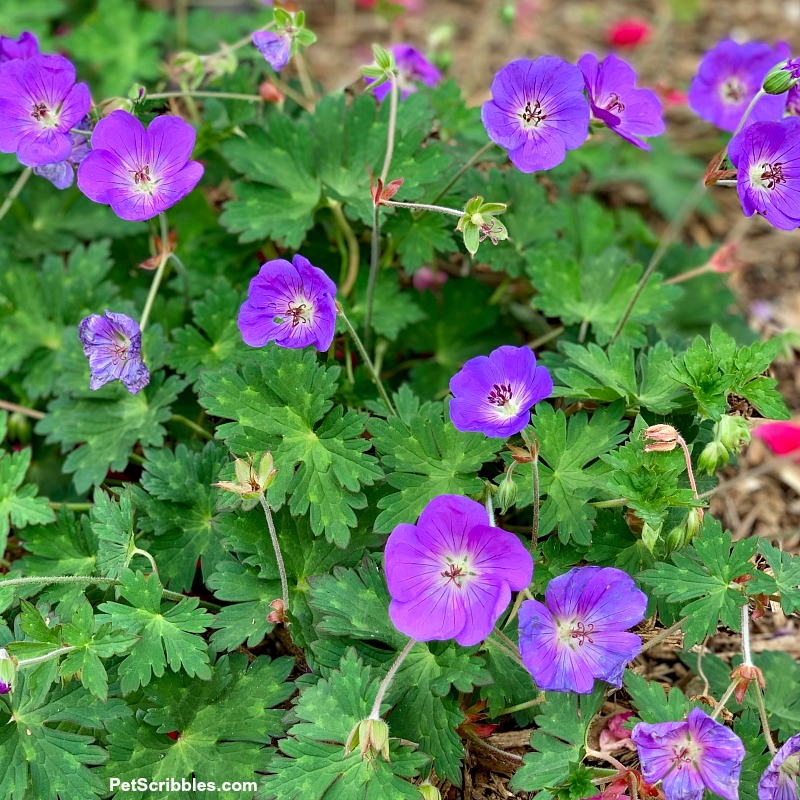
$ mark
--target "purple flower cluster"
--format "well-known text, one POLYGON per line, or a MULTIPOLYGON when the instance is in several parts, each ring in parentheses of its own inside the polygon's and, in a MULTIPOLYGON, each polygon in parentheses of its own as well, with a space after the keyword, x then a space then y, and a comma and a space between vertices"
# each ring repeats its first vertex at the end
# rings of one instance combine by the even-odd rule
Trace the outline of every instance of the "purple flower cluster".
MULTIPOLYGON (((777 64, 789 56, 788 45, 779 42, 774 48, 764 43, 754 42, 739 44, 731 40, 723 40, 704 56, 689 89, 689 105, 699 116, 724 130, 735 132, 747 107, 759 91, 768 72, 777 64)), ((767 95, 758 101, 748 117, 747 124, 780 119, 784 109, 785 97, 781 95, 767 95)))
POLYGON ((298 254, 291 261, 277 259, 264 263, 258 273, 250 282, 248 298, 240 308, 238 323, 244 341, 250 346, 261 347, 274 340, 280 347, 301 348, 311 344, 321 351, 329 349, 334 336, 336 319, 335 284, 323 271, 298 254))
POLYGON ((515 535, 491 526, 487 511, 475 501, 457 495, 442 495, 431 500, 423 511, 416 525, 400 524, 391 532, 385 548, 385 568, 391 599, 389 614, 397 630, 421 641, 454 639, 463 646, 474 645, 486 638, 509 603, 512 591, 520 591, 530 584, 533 572, 533 561, 530 554, 515 535))
MULTIPOLYGON (((397 78, 401 99, 405 99, 408 95, 417 91, 420 83, 429 86, 436 86, 442 78, 441 72, 432 64, 415 48, 407 44, 397 44, 392 47, 391 51, 394 57, 398 73, 397 78)), ((380 102, 389 94, 391 86, 388 81, 375 88, 374 95, 380 102)), ((367 77, 365 80, 367 84, 373 83, 375 79, 367 77)))
POLYGON ((79 334, 85 354, 89 361, 91 374, 90 389, 95 390, 114 380, 121 380, 132 395, 136 394, 150 382, 150 373, 141 359, 141 334, 138 322, 123 314, 106 311, 104 316, 94 315, 87 317, 80 322, 79 334))

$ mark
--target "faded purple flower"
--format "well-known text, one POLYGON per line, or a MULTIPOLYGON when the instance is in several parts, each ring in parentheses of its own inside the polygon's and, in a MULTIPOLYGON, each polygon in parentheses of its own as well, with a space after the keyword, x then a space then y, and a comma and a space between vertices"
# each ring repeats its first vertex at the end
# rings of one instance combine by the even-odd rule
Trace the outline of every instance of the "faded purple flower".
MULTIPOLYGON (((790 55, 786 43, 779 43, 773 48, 766 44, 757 42, 741 44, 725 39, 706 53, 690 86, 688 98, 691 108, 702 118, 727 131, 735 131, 746 109, 759 90, 766 75, 776 64, 790 55)), ((748 117, 747 124, 760 121, 778 120, 782 116, 785 99, 782 95, 766 95, 756 105, 748 117)))
POLYGON ((88 116, 70 134, 72 142, 72 151, 65 161, 34 167, 34 174, 47 179, 57 188, 62 190, 68 188, 73 184, 76 169, 86 157, 90 151, 89 136, 74 131, 83 130, 89 133, 91 128, 88 116))
POLYGON ((800 795, 798 791, 798 775, 800 775, 800 733, 789 739, 778 751, 761 777, 758 784, 758 800, 796 800, 800 795))
POLYGON ((289 33, 276 33, 271 31, 261 30, 253 33, 253 43, 273 69, 277 72, 281 70, 287 65, 291 55, 292 37, 289 33))
POLYGON ((728 155, 737 172, 737 190, 746 217, 758 213, 776 228, 788 230, 800 227, 800 117, 789 117, 779 122, 761 122, 750 125, 732 139, 728 147, 728 155))
POLYGON ((537 367, 534 352, 526 347, 500 346, 488 356, 481 356, 468 360, 464 366, 450 381, 449 388, 454 396, 450 404, 450 413, 453 424, 460 431, 480 432, 490 437, 504 438, 520 432, 530 421, 530 409, 538 402, 550 396, 553 389, 552 379, 546 367, 537 367))
POLYGON ((75 68, 67 59, 60 56, 37 55, 27 60, 13 60, 5 62, 0 69, 0 152, 16 153, 18 160, 25 166, 34 167, 66 160, 72 149, 72 141, 69 131, 88 114, 91 102, 88 87, 83 83, 75 84, 75 68))
POLYGON ((727 800, 738 800, 738 786, 745 750, 740 738, 731 730, 714 720, 700 708, 693 708, 685 722, 638 723, 633 730, 632 738, 638 749, 643 778, 650 784, 663 779, 663 789, 666 800, 702 800, 705 788, 727 800))
POLYGON ((605 124, 614 132, 629 142, 648 151, 650 146, 639 137, 645 136, 657 136, 664 132, 661 103, 652 90, 635 88, 636 76, 629 64, 614 55, 609 55, 600 63, 593 54, 586 54, 579 59, 578 66, 583 74, 593 116, 605 124))
POLYGON ((590 111, 584 92, 585 85, 583 76, 579 68, 553 56, 543 56, 534 61, 522 59, 511 62, 497 73, 491 85, 492 100, 485 102, 482 108, 482 120, 490 139, 507 150, 512 163, 523 172, 551 169, 564 160, 567 149, 577 149, 587 139, 590 111))
POLYGON ((23 32, 17 41, 9 37, 0 36, 0 64, 12 60, 27 60, 39 54, 38 46, 38 42, 35 36, 29 32, 23 32))
MULTIPOLYGON (((415 48, 406 44, 396 44, 391 49, 398 72, 398 84, 401 99, 405 99, 408 95, 417 91, 419 83, 429 86, 436 86, 442 78, 441 72, 432 64, 415 48)), ((390 81, 386 81, 374 90, 375 96, 380 102, 388 95, 391 89, 390 81)), ((376 79, 366 78, 366 83, 371 84, 376 79)))
POLYGON ((258 274, 251 280, 247 299, 240 308, 238 325, 246 344, 260 348, 273 339, 280 347, 301 348, 311 344, 323 352, 330 347, 335 332, 336 310, 335 301, 336 287, 333 281, 320 269, 298 253, 291 262, 284 259, 276 259, 263 264, 258 274))
POLYGON ((141 359, 141 334, 138 322, 123 314, 106 311, 104 316, 94 315, 84 318, 80 324, 79 335, 91 370, 90 389, 96 390, 112 380, 121 380, 132 395, 136 394, 150 382, 150 373, 141 359))
POLYGON ((641 650, 641 639, 626 630, 642 621, 645 614, 648 597, 635 586, 631 577, 619 569, 590 566, 573 569, 550 581, 545 593, 546 605, 533 599, 523 602, 519 612, 519 635, 520 653, 539 690, 585 693, 593 692, 595 679, 601 679, 617 687, 621 686, 624 668, 641 650))
POLYGON ((455 495, 441 495, 430 501, 421 514, 416 525, 403 523, 394 528, 386 544, 384 558, 388 587, 392 598, 389 608, 390 619, 398 630, 420 641, 455 639, 462 646, 471 646, 486 638, 509 603, 512 591, 520 591, 529 585, 533 575, 533 561, 528 551, 515 535, 490 525, 488 514, 481 504, 468 498, 455 495))

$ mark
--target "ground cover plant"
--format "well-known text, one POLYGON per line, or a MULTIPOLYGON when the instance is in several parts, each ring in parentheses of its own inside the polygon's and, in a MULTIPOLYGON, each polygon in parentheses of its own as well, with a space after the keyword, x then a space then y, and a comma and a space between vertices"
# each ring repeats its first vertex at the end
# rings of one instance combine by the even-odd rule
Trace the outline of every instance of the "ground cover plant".
MULTIPOLYGON (((730 307, 725 249, 680 244, 682 222, 721 193, 737 193, 743 213, 790 232, 799 226, 800 62, 785 43, 721 41, 702 58, 687 96, 694 113, 718 129, 719 151, 707 167, 665 142, 662 102, 619 54, 589 52, 572 64, 554 53, 515 58, 486 78, 486 100, 469 106, 445 65, 408 44, 374 43, 371 58, 343 89, 325 93, 307 65, 314 17, 287 5, 220 15, 180 2, 174 19, 128 0, 100 0, 99 4, 5 3, 0 46, 0 488, 0 793, 15 800, 224 797, 295 800, 459 797, 467 746, 491 755, 510 775, 509 790, 522 797, 699 800, 706 792, 730 800, 788 800, 799 795, 798 663, 779 650, 757 654, 750 647, 751 621, 800 609, 800 559, 764 538, 735 538, 708 509, 721 472, 750 441, 753 420, 776 453, 793 456, 799 437, 769 369, 788 339, 759 337, 730 307), (706 683, 698 695, 642 677, 641 658, 666 641, 706 683), (640 209, 610 206, 595 188, 604 175, 625 171, 649 191, 652 211, 671 223, 660 237, 640 209), (740 653, 729 665, 701 647, 721 629, 736 633, 740 653), (490 742, 493 731, 531 731, 522 755, 490 742), (601 716, 610 697, 626 711, 601 716)), ((409 13, 388 2, 375 13, 409 13)))

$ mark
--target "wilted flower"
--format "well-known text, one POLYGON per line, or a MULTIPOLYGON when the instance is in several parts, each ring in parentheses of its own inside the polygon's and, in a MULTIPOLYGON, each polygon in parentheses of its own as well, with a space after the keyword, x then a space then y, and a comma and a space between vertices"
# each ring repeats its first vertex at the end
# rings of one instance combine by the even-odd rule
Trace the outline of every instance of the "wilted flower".
POLYGON ((13 60, 27 60, 39 54, 37 38, 31 33, 26 31, 16 40, 9 37, 0 36, 0 64, 13 60))
POLYGON ((665 424, 658 424, 647 427, 642 433, 642 438, 649 442, 644 448, 644 452, 663 451, 669 451, 674 450, 678 443, 680 438, 678 431, 672 426, 665 424))
POLYGON ((551 169, 563 161, 567 150, 579 148, 587 138, 590 112, 584 93, 585 86, 582 72, 576 67, 554 56, 543 56, 534 61, 522 59, 511 62, 496 74, 491 87, 492 99, 482 105, 482 119, 490 139, 507 150, 512 163, 523 172, 551 169))
POLYGON ((623 727, 623 723, 627 721, 633 716, 633 712, 628 711, 616 714, 609 718, 604 729, 600 731, 599 740, 599 747, 601 752, 607 753, 622 749, 627 749, 635 751, 636 747, 630 737, 631 731, 623 727))
POLYGON ((450 381, 449 387, 454 396, 450 404, 450 413, 453 424, 460 431, 482 432, 487 436, 504 438, 520 432, 530 421, 530 409, 538 402, 550 396, 553 389, 552 378, 545 367, 537 367, 534 352, 527 347, 502 346, 487 356, 481 356, 468 360, 464 366, 450 381))
POLYGON ((640 652, 642 644, 639 637, 626 631, 644 618, 647 605, 647 596, 637 588, 631 577, 619 569, 588 566, 574 569, 550 581, 545 592, 546 605, 536 600, 525 600, 519 609, 519 640, 521 657, 539 689, 543 691, 570 691, 580 693, 592 693, 595 679, 601 679, 617 687, 621 686, 625 666, 640 652))
POLYGON ((635 89, 636 74, 627 63, 613 55, 609 55, 600 63, 593 54, 586 54, 579 59, 578 66, 583 74, 593 116, 625 140, 643 149, 650 150, 649 145, 639 137, 646 136, 656 136, 664 133, 664 124, 661 114, 661 104, 654 92, 648 89, 635 89))
POLYGON ((70 129, 76 126, 88 113, 91 103, 88 87, 84 83, 75 84, 75 68, 65 57, 48 55, 37 55, 27 60, 18 59, 6 61, 0 69, 0 152, 15 153, 23 165, 33 167, 60 162, 69 157, 73 146, 70 129))
POLYGON ((13 686, 16 678, 16 672, 17 668, 15 659, 7 652, 5 648, 0 648, 0 695, 8 694, 13 690, 13 686))
POLYGON ((798 800, 798 775, 800 775, 800 733, 789 739, 778 751, 761 777, 758 784, 758 800, 798 800))
POLYGON ((727 800, 738 800, 738 783, 745 751, 741 740, 735 733, 713 719, 699 708, 693 708, 685 722, 640 723, 633 729, 632 738, 637 747, 643 775, 646 781, 653 783, 663 779, 663 789, 666 800, 702 800, 705 788, 727 800))
POLYGON ((283 69, 287 64, 290 58, 293 38, 291 34, 286 32, 280 33, 264 30, 253 32, 253 43, 273 69, 277 72, 283 69))
POLYGON ((236 458, 234 465, 236 481, 222 481, 212 484, 226 491, 239 495, 246 505, 253 507, 272 483, 277 472, 274 468, 274 463, 270 451, 261 457, 258 469, 255 468, 252 455, 248 459, 236 458))
POLYGON ((736 667, 731 673, 730 678, 738 682, 733 693, 738 703, 742 703, 746 692, 751 682, 755 681, 757 685, 761 690, 765 690, 765 681, 761 670, 752 664, 748 665, 743 663, 736 667))
POLYGON ((800 118, 789 117, 780 122, 760 122, 749 125, 732 139, 728 147, 728 155, 737 172, 737 190, 746 217, 758 213, 777 229, 790 230, 800 226, 800 142, 800 118))
POLYGON ((800 451, 800 426, 796 423, 783 421, 765 422, 753 430, 753 436, 762 440, 775 455, 783 456, 792 454, 800 451))
MULTIPOLYGON (((689 105, 699 116, 724 130, 733 132, 737 127, 746 109, 761 87, 765 77, 772 67, 789 56, 788 47, 782 42, 773 48, 766 44, 757 42, 741 44, 725 39, 704 55, 689 91, 689 105)), ((748 124, 760 121, 780 119, 783 111, 784 99, 778 96, 768 95, 758 101, 748 117, 748 124)))
POLYGON ((90 151, 89 140, 88 136, 74 131, 81 130, 90 131, 88 116, 70 134, 72 142, 72 149, 70 155, 64 160, 56 163, 39 166, 34 168, 33 173, 48 180, 57 188, 62 190, 68 188, 73 184, 76 170, 90 151))
POLYGON ((116 110, 97 124, 91 139, 92 151, 81 164, 78 171, 78 186, 87 197, 97 203, 108 204, 120 218, 131 221, 142 221, 152 218, 179 202, 193 190, 203 175, 203 166, 198 162, 189 160, 194 147, 196 134, 192 126, 177 116, 163 115, 155 118, 146 129, 136 117, 126 111, 116 110))
POLYGON ((298 254, 291 261, 276 259, 263 264, 258 274, 251 280, 247 299, 240 308, 238 323, 244 341, 250 346, 261 347, 273 340, 281 347, 301 348, 311 344, 321 351, 329 349, 334 336, 336 316, 335 296, 336 287, 333 281, 320 269, 298 254))
MULTIPOLYGON (((391 49, 397 70, 397 81, 401 99, 406 98, 409 94, 417 91, 420 83, 429 86, 436 86, 442 78, 441 72, 432 64, 415 48, 407 44, 396 44, 391 49)), ((390 81, 386 81, 374 89, 374 95, 380 102, 388 95, 391 89, 390 81)), ((368 77, 364 80, 370 85, 375 79, 368 77)))
POLYGON ((390 619, 398 630, 419 641, 456 639, 463 646, 474 645, 486 638, 511 600, 511 592, 525 589, 532 579, 533 562, 530 554, 515 535, 490 525, 488 514, 482 505, 468 498, 454 495, 442 495, 431 500, 423 511, 416 525, 403 523, 394 528, 386 544, 384 560, 388 586, 392 598, 389 608, 390 619))

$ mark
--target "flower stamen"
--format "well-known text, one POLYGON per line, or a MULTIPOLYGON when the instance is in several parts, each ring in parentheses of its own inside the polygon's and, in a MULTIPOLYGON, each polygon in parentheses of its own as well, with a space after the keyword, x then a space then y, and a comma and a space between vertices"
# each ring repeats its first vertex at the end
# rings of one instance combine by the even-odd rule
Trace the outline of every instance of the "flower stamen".
POLYGON ((499 407, 502 407, 509 403, 513 396, 512 386, 508 383, 503 384, 493 384, 492 390, 487 398, 488 402, 499 407))
POLYGON ((524 109, 520 115, 521 119, 528 125, 532 125, 536 127, 547 118, 547 115, 543 113, 543 110, 540 101, 534 101, 533 109, 530 101, 526 102, 524 109))
POLYGON ((594 624, 590 623, 587 627, 583 622, 578 621, 570 634, 571 638, 577 640, 579 646, 583 646, 587 640, 590 644, 594 644, 594 640, 590 637, 594 629, 594 624))
POLYGON ((610 113, 617 113, 625 111, 625 105, 621 101, 620 97, 617 93, 612 93, 607 104, 603 108, 610 113))
POLYGON ((307 307, 305 303, 300 303, 294 306, 290 302, 287 306, 286 314, 292 318, 292 328, 294 328, 301 323, 306 324, 308 323, 308 319, 306 315, 306 309, 307 307))

